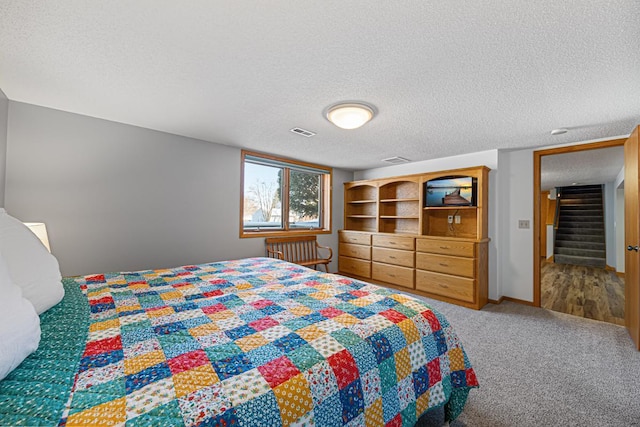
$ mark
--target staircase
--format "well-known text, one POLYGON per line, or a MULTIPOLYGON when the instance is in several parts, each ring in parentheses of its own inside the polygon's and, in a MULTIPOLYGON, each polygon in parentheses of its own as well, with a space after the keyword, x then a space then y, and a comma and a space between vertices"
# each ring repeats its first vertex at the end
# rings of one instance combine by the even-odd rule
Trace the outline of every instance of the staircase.
POLYGON ((604 217, 603 206, 603 185, 584 185, 586 186, 559 187, 560 198, 558 200, 558 226, 556 231, 554 249, 554 262, 563 264, 584 265, 602 268, 606 267, 604 217))

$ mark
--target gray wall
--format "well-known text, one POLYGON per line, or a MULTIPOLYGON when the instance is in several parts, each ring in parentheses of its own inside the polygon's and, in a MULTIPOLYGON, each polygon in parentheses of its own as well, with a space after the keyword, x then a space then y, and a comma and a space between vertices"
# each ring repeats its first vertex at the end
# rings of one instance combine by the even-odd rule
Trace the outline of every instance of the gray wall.
MULTIPOLYGON (((253 256, 264 256, 264 242, 262 238, 239 239, 240 167, 240 149, 27 104, 9 101, 9 109, 5 201, 7 212, 24 221, 41 221, 46 223, 53 252, 60 262, 63 275, 74 275, 168 267, 253 256)), ((318 241, 335 249, 332 271, 337 270, 337 230, 342 228, 343 209, 342 182, 352 180, 352 173, 334 169, 333 234, 320 236, 318 241)))
POLYGON ((5 180, 6 158, 7 136, 8 103, 8 99, 0 88, 0 207, 4 207, 5 180))

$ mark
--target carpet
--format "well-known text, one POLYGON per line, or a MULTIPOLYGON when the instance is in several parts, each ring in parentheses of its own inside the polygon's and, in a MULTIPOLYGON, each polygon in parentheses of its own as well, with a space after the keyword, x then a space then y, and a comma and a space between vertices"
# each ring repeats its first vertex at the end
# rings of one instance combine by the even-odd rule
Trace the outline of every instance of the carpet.
MULTIPOLYGON (((497 305, 489 304, 480 312, 425 298, 421 298, 445 315, 459 335, 480 382, 480 388, 471 391, 465 409, 458 419, 451 423, 451 427, 550 426, 640 426, 640 353, 636 350, 625 328, 610 324, 510 302, 497 305)), ((442 410, 420 418, 417 427, 439 426, 443 424, 442 410)))

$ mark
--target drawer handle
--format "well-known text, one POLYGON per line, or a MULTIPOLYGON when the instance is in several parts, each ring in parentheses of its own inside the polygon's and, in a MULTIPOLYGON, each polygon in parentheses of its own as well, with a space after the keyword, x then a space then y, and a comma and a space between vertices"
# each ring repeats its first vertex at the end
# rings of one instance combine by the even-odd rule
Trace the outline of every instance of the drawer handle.
POLYGON ((446 289, 450 288, 449 287, 448 285, 444 284, 440 284, 440 287, 446 289))
POLYGON ((440 249, 450 249, 450 247, 446 246, 440 246, 440 249))
POLYGON ((395 278, 396 276, 393 274, 388 274, 390 278, 391 277, 395 278))
POLYGON ((444 267, 448 267, 448 264, 443 263, 439 263, 439 265, 444 267))
POLYGON ((396 257, 394 256, 389 256, 390 259, 396 259, 396 257))

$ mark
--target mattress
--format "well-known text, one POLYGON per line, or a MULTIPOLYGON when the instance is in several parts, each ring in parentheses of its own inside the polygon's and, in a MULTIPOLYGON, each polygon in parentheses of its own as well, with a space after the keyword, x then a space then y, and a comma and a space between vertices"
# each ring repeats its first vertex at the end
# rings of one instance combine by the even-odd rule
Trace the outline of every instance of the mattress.
POLYGON ((253 258, 165 269, 93 275, 63 279, 66 292, 64 301, 41 316, 43 335, 40 347, 0 384, 0 425, 217 425, 272 426, 306 425, 327 426, 413 426, 425 412, 444 405, 447 420, 455 419, 463 409, 469 390, 478 386, 476 375, 454 330, 444 316, 418 299, 378 286, 332 274, 322 273, 277 259, 253 258))

